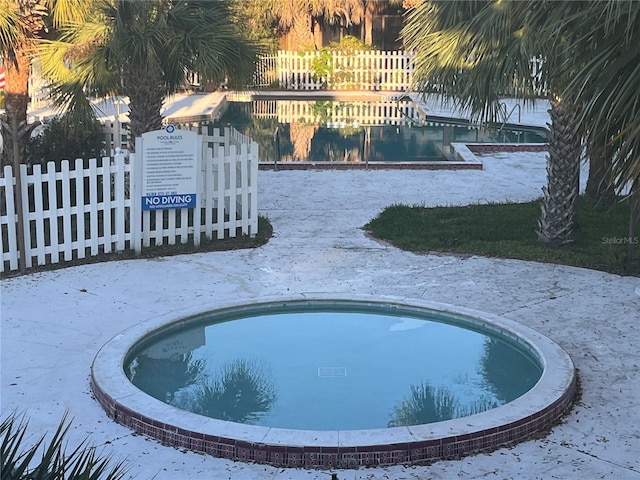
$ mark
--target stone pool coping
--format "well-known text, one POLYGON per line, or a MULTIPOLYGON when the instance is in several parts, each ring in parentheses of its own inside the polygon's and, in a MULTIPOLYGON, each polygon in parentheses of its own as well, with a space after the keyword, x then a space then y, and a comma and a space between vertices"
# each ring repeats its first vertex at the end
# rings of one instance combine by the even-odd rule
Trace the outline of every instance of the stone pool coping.
POLYGON ((351 170, 355 169, 366 170, 483 170, 482 160, 475 155, 499 152, 521 152, 546 151, 549 146, 545 143, 524 143, 518 144, 506 143, 467 143, 453 142, 451 146, 451 152, 456 160, 442 161, 408 162, 353 162, 349 163, 335 162, 259 162, 259 170, 266 170, 351 170))
POLYGON ((476 161, 442 161, 420 162, 352 162, 348 163, 330 162, 279 162, 275 164, 272 162, 259 162, 259 170, 357 170, 465 170, 482 170, 483 164, 476 159, 476 161))
POLYGON ((247 425, 212 419, 178 409, 153 398, 136 388, 125 375, 123 366, 129 351, 144 338, 170 324, 184 324, 197 315, 210 310, 242 308, 247 302, 217 303, 175 312, 134 326, 111 339, 97 354, 91 368, 91 389, 109 417, 139 433, 153 437, 164 444, 234 460, 259 462, 281 467, 334 468, 420 463, 472 454, 521 441, 540 431, 548 429, 571 405, 577 389, 575 368, 569 356, 556 344, 540 333, 514 321, 471 309, 433 302, 391 297, 324 295, 298 295, 294 296, 257 298, 251 305, 315 302, 349 301, 432 310, 456 317, 460 322, 487 328, 507 336, 521 344, 539 358, 544 370, 539 382, 526 394, 500 407, 471 416, 432 424, 371 430, 321 431, 294 430, 247 425))

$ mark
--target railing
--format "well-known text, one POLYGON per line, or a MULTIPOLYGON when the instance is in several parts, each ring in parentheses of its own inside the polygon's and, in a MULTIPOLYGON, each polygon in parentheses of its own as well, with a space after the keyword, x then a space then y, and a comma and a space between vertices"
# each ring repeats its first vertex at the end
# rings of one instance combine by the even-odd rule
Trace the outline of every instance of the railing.
MULTIPOLYGON (((137 250, 136 240, 144 247, 189 242, 199 243, 200 237, 215 238, 235 237, 239 233, 254 236, 257 232, 257 189, 258 155, 257 144, 247 141, 248 137, 232 136, 230 129, 223 133, 216 130, 212 135, 203 134, 202 190, 199 194, 200 204, 199 208, 147 211, 141 212, 141 200, 130 194, 129 185, 135 170, 123 155, 98 159, 50 162, 45 167, 21 165, 17 180, 10 166, 5 167, 0 178, 0 272, 19 270, 21 258, 26 268, 74 260, 128 249, 137 250), (140 235, 133 235, 130 219, 135 215, 143 217, 140 235), (21 202, 22 218, 18 218, 16 199, 21 202), (16 181, 20 182, 21 198, 16 195, 16 181)), ((135 162, 135 154, 131 154, 131 162, 135 162)))

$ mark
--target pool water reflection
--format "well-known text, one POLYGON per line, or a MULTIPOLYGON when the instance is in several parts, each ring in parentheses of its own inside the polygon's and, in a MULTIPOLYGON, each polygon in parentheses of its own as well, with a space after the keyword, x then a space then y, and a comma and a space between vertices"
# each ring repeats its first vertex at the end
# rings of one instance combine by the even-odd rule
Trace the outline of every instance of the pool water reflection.
POLYGON ((490 143, 544 143, 544 132, 539 129, 524 129, 516 131, 509 128, 496 129, 476 128, 464 120, 446 119, 426 119, 411 101, 352 102, 320 100, 311 101, 293 100, 255 100, 248 102, 227 102, 226 109, 220 120, 210 124, 210 129, 230 126, 250 137, 259 144, 260 162, 334 162, 347 163, 390 162, 440 162, 454 159, 450 151, 450 144, 455 142, 490 143))
POLYGON ((290 311, 286 309, 254 313, 246 318, 201 318, 194 327, 164 335, 142 345, 130 354, 125 369, 130 380, 144 392, 175 407, 218 419, 264 426, 311 430, 347 430, 380 428, 431 423, 478 413, 514 400, 532 388, 543 373, 538 361, 530 352, 500 336, 447 322, 447 317, 435 315, 426 318, 407 313, 392 313, 351 307, 347 309, 330 308, 326 311, 290 311))

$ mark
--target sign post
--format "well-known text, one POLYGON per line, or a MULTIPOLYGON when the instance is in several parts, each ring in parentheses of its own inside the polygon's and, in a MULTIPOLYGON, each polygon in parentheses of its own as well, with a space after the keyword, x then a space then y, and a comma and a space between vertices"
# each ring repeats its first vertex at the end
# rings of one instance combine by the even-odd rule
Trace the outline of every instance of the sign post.
MULTIPOLYGON (((141 253, 142 243, 142 214, 146 211, 148 216, 151 210, 193 208, 197 206, 196 199, 199 184, 201 157, 201 140, 197 132, 177 129, 169 123, 164 129, 145 133, 135 139, 135 153, 131 154, 131 160, 133 164, 132 175, 131 207, 132 217, 131 221, 132 243, 137 256, 141 253)), ((194 232, 194 241, 199 242, 199 237, 194 232)), ((196 211, 195 218, 200 215, 196 211)))
POLYGON ((142 134, 142 150, 140 151, 142 162, 141 202, 142 210, 196 208, 196 195, 197 189, 199 146, 197 133, 185 130, 176 130, 174 126, 170 124, 163 130, 149 132, 142 134))

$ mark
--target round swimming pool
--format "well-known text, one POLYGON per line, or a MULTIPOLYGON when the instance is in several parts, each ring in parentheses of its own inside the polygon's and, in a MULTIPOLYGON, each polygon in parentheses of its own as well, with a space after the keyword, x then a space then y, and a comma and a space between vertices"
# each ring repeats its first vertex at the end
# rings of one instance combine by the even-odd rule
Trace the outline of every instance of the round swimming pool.
POLYGON ((351 298, 297 297, 237 305, 231 304, 196 312, 185 312, 176 319, 161 318, 136 326, 113 339, 100 350, 92 367, 92 388, 97 399, 116 421, 172 445, 233 459, 263 462, 279 466, 342 467, 418 462, 467 454, 522 440, 556 420, 570 404, 575 392, 575 372, 569 356, 546 337, 515 322, 466 309, 428 302, 376 300, 366 297, 351 298))

